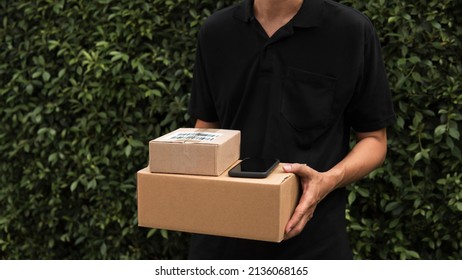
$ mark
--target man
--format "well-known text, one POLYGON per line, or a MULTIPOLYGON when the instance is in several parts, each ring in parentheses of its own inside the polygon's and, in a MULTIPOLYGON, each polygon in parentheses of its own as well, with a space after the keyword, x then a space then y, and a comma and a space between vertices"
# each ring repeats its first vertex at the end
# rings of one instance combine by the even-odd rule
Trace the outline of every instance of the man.
POLYGON ((212 15, 200 30, 189 114, 197 119, 196 127, 233 129, 242 130, 241 157, 279 158, 282 162, 293 163, 284 165, 285 171, 294 173, 302 179, 302 194, 298 205, 285 230, 285 239, 281 244, 202 235, 192 235, 189 257, 193 259, 351 259, 352 255, 348 242, 345 217, 346 191, 344 186, 361 178, 379 166, 385 158, 387 146, 386 127, 392 124, 395 118, 380 49, 380 45, 371 22, 359 12, 330 0, 244 0, 242 4, 226 8, 212 15), (357 137, 357 144, 349 152, 349 138, 351 128, 357 137))

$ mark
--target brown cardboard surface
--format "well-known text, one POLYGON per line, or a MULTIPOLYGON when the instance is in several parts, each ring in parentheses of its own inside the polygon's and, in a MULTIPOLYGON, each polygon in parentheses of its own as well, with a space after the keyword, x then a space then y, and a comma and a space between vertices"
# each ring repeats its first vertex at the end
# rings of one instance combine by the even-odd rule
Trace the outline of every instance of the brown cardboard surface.
POLYGON ((221 174, 240 158, 240 131, 232 130, 212 129, 181 128, 172 132, 150 141, 149 144, 149 168, 150 172, 200 175, 208 175, 217 176, 221 174), (188 138, 187 135, 192 133, 192 138, 188 138), (204 135, 198 138, 197 135, 204 135))
POLYGON ((189 232, 276 242, 280 242, 284 236, 284 229, 298 201, 299 193, 299 183, 297 177, 293 174, 283 172, 281 164, 267 178, 261 179, 235 178, 228 176, 226 171, 219 177, 152 173, 146 168, 137 173, 138 217, 139 226, 189 232))

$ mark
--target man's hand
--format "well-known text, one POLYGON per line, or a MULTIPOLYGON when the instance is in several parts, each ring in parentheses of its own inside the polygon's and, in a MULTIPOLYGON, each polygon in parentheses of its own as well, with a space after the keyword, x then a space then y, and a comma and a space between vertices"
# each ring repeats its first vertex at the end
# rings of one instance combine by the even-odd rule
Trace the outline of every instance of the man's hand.
POLYGON ((356 133, 357 143, 346 157, 331 169, 325 172, 319 172, 305 165, 297 164, 288 164, 284 166, 285 172, 294 173, 300 177, 303 192, 299 202, 291 218, 286 226, 285 233, 285 239, 291 238, 299 234, 312 217, 318 203, 333 190, 351 183, 360 179, 382 164, 385 158, 387 149, 387 144, 386 129, 384 128, 376 131, 356 133))
POLYGON ((319 172, 305 165, 299 164, 288 164, 283 166, 285 172, 293 173, 299 176, 301 182, 302 190, 303 191, 298 205, 295 210, 285 229, 285 240, 289 239, 299 234, 303 229, 307 223, 313 216, 316 206, 330 191, 336 187, 336 182, 330 178, 327 174, 319 172))

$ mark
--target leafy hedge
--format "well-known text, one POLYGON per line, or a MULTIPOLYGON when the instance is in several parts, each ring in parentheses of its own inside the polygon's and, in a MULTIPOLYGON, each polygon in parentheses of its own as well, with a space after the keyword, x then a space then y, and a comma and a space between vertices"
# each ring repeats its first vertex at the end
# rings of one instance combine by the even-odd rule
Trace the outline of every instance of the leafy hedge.
MULTIPOLYGON (((168 1, 114 0, 83 1, 79 0, 58 0, 14 1, 0 0, 0 259, 146 259, 185 258, 188 243, 187 234, 137 228, 135 172, 147 164, 147 141, 175 128, 193 124, 186 113, 190 89, 196 38, 199 26, 210 13, 237 1, 185 0, 168 1)), ((412 258, 435 259, 462 259, 462 229, 461 106, 462 70, 461 61, 462 15, 460 2, 447 0, 436 1, 422 0, 414 2, 376 0, 360 1, 342 1, 366 13, 374 23, 381 38, 399 123, 389 130, 390 142, 388 159, 384 166, 359 183, 350 186, 348 217, 352 245, 357 258, 384 259, 412 258)))
POLYGON ((348 1, 371 18, 381 38, 384 56, 394 99, 395 110, 398 116, 397 124, 389 130, 389 149, 388 158, 384 166, 369 176, 371 180, 365 180, 351 187, 349 219, 349 229, 356 256, 361 258, 384 259, 462 259, 462 140, 460 136, 462 129, 462 6, 460 1, 445 0, 401 1, 381 1, 348 1))
POLYGON ((147 144, 149 140, 177 127, 187 125, 188 117, 186 113, 197 30, 200 22, 219 6, 211 1, 199 5, 194 1, 149 1, 119 0, 79 1, 0 1, 1 35, 0 78, 2 82, 0 92, 1 118, 0 147, 0 256, 7 258, 62 258, 85 259, 184 258, 187 244, 181 234, 141 229, 136 226, 136 171, 147 165, 147 144))

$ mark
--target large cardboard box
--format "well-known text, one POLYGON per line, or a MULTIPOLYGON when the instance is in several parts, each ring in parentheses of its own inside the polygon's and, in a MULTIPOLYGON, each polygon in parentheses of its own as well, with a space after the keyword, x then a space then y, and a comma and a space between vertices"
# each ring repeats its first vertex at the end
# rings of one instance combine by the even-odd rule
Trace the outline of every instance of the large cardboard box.
POLYGON ((181 128, 162 136, 149 142, 149 168, 151 172, 203 175, 208 175, 217 176, 221 174, 240 158, 240 131, 234 130, 210 129, 181 128))
POLYGON ((284 172, 280 164, 267 178, 261 179, 237 178, 231 177, 225 172, 219 177, 151 173, 147 167, 137 173, 138 219, 139 226, 180 231, 267 241, 278 242, 282 241, 285 227, 298 202, 299 196, 299 180, 294 174, 284 172))

